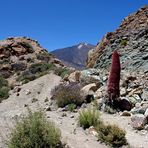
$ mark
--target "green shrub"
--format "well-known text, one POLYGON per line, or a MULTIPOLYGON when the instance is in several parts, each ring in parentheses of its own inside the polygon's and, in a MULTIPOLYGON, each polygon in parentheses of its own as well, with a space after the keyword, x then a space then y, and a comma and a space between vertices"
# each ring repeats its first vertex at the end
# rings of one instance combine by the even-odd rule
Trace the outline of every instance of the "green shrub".
POLYGON ((55 99, 58 106, 59 107, 65 107, 67 105, 71 104, 75 104, 76 106, 80 106, 83 102, 84 100, 82 94, 81 96, 80 87, 78 84, 74 83, 71 83, 67 85, 62 84, 57 87, 52 91, 53 97, 53 99, 55 99))
POLYGON ((10 59, 2 59, 4 60, 0 60, 0 64, 8 64, 10 61, 10 59))
POLYGON ((62 78, 66 77, 64 76, 71 73, 70 72, 69 69, 65 68, 58 68, 56 69, 55 70, 55 74, 62 77, 62 78))
POLYGON ((52 64, 50 64, 45 62, 42 62, 33 64, 29 67, 29 71, 33 74, 44 72, 48 70, 52 70, 55 66, 52 64))
POLYGON ((8 84, 8 81, 4 78, 1 76, 0 77, 0 88, 3 88, 1 87, 6 86, 7 88, 8 84))
POLYGON ((51 70, 55 68, 55 65, 44 62, 39 62, 41 63, 36 63, 31 65, 28 70, 22 73, 17 79, 17 81, 22 81, 23 84, 28 83, 28 82, 36 79, 46 74, 51 70))
POLYGON ((23 84, 27 83, 36 79, 37 78, 35 74, 30 73, 27 71, 23 72, 17 79, 17 81, 22 81, 23 84))
POLYGON ((19 44, 23 46, 25 48, 26 48, 29 53, 33 53, 34 51, 34 50, 31 44, 30 44, 26 42, 20 42, 19 44))
POLYGON ((47 52, 42 52, 44 53, 39 53, 36 55, 38 60, 44 61, 45 62, 49 62, 51 58, 51 54, 50 54, 47 52))
POLYGON ((120 41, 120 45, 122 46, 126 46, 127 44, 127 40, 124 39, 120 41))
POLYGON ((29 115, 21 120, 21 121, 17 123, 15 129, 12 131, 10 140, 8 142, 8 148, 63 148, 61 141, 61 135, 60 130, 56 128, 54 124, 52 122, 48 122, 45 117, 43 113, 40 111, 32 113, 33 112, 29 111, 29 115))
POLYGON ((127 144, 127 139, 126 141, 125 134, 126 134, 124 130, 120 129, 118 126, 114 125, 108 125, 100 124, 102 125, 97 127, 98 135, 98 140, 101 140, 99 141, 104 142, 109 145, 113 147, 120 147, 127 144))
POLYGON ((97 126, 97 125, 102 123, 100 119, 100 115, 98 111, 98 109, 97 111, 94 107, 93 109, 83 109, 83 110, 79 112, 79 115, 78 119, 79 121, 79 125, 85 129, 90 127, 91 126, 95 126, 93 127, 97 126))
POLYGON ((3 100, 8 98, 9 96, 9 92, 10 88, 8 87, 3 87, 1 88, 0 89, 0 102, 3 100))
POLYGON ((76 104, 72 104, 74 103, 68 105, 68 110, 71 112, 73 112, 76 108, 77 107, 76 104))
POLYGON ((1 76, 0 77, 0 102, 3 100, 8 98, 9 96, 9 92, 10 88, 7 80, 5 79, 1 76))

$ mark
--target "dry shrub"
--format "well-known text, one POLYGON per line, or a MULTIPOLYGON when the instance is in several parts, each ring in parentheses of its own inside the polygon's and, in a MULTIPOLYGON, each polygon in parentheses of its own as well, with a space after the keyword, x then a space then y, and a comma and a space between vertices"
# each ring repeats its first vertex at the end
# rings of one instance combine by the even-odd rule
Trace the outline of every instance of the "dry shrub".
POLYGON ((59 107, 65 107, 67 105, 72 104, 76 104, 74 105, 79 106, 83 103, 84 99, 82 98, 84 98, 81 94, 80 89, 80 85, 76 83, 71 83, 67 85, 62 84, 57 87, 52 91, 53 97, 53 99, 55 99, 58 106, 59 107))
POLYGON ((8 148, 48 148, 63 148, 61 141, 61 135, 60 130, 55 127, 54 123, 50 122, 47 121, 43 113, 43 112, 40 111, 32 113, 33 112, 29 111, 29 115, 23 119, 22 120, 22 121, 17 123, 15 128, 12 132, 10 140, 8 142, 8 148))
POLYGON ((114 125, 108 125, 102 124, 100 125, 96 128, 98 132, 98 140, 101 140, 99 141, 104 142, 112 147, 120 147, 127 144, 127 141, 125 137, 126 134, 124 130, 120 129, 118 126, 114 125))

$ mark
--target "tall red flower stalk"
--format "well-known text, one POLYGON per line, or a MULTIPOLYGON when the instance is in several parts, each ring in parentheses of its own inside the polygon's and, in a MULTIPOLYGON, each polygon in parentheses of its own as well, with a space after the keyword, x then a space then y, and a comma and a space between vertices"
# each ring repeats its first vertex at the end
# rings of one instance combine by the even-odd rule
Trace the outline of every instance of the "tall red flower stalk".
POLYGON ((108 81, 108 91, 107 89, 108 93, 109 99, 110 102, 114 102, 120 95, 120 91, 119 87, 120 81, 120 72, 121 70, 120 65, 120 61, 118 52, 115 50, 112 55, 112 59, 111 68, 108 81))

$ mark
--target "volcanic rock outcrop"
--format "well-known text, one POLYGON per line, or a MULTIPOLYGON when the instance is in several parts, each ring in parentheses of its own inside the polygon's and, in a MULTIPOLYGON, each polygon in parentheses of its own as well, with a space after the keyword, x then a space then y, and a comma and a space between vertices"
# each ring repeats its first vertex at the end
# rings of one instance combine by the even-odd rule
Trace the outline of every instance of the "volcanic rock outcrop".
POLYGON ((97 44, 96 48, 90 51, 88 55, 87 66, 88 67, 94 67, 99 69, 102 68, 108 70, 109 66, 111 62, 111 56, 113 51, 117 49, 119 49, 120 57, 121 61, 122 69, 132 72, 136 71, 137 72, 141 71, 139 72, 147 73, 148 71, 148 6, 144 6, 136 12, 130 15, 124 19, 118 29, 114 32, 110 32, 105 35, 101 41, 97 44))
POLYGON ((28 81, 33 80, 38 77, 44 74, 49 70, 53 70, 53 67, 60 66, 58 67, 62 67, 64 66, 58 59, 54 58, 54 56, 52 54, 48 53, 46 49, 42 48, 38 42, 29 38, 25 37, 12 37, 5 40, 0 41, 0 76, 1 76, 9 80, 10 83, 16 84, 16 82, 25 81, 24 83, 26 83, 28 81))

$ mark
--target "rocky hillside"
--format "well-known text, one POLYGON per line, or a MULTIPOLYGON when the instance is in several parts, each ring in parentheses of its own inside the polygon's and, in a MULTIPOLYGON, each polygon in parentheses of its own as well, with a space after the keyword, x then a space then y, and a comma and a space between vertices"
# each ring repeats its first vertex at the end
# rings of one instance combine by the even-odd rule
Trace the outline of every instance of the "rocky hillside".
POLYGON ((47 50, 42 48, 38 42, 29 38, 23 37, 12 37, 5 40, 0 41, 0 76, 1 76, 9 80, 10 85, 18 85, 21 83, 27 83, 27 82, 35 79, 47 73, 51 70, 55 70, 56 67, 62 67, 64 66, 59 60, 55 59, 52 55, 47 52, 47 50))
POLYGON ((86 66, 86 62, 88 51, 93 48, 94 48, 94 46, 90 44, 84 43, 80 43, 80 44, 72 46, 73 47, 69 47, 55 50, 51 52, 53 54, 65 64, 68 66, 75 67, 73 68, 80 69, 84 69, 86 66))
POLYGON ((93 50, 90 51, 88 55, 87 66, 90 67, 94 67, 100 69, 100 68, 104 68, 108 70, 111 60, 111 55, 113 51, 113 50, 117 49, 119 52, 122 65, 122 70, 125 70, 130 72, 139 71, 144 73, 148 73, 148 6, 144 6, 136 12, 130 15, 124 19, 118 29, 114 32, 110 32, 106 34, 93 50))

